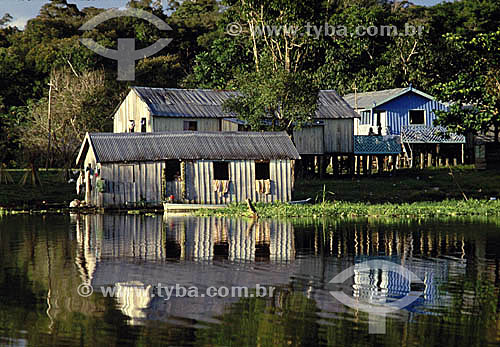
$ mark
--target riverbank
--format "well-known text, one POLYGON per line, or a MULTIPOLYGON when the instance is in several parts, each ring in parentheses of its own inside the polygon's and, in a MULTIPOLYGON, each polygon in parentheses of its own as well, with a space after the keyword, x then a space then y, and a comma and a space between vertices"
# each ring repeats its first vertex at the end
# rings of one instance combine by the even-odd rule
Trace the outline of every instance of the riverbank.
MULTIPOLYGON (((255 204, 260 217, 286 217, 345 216, 410 216, 414 217, 451 216, 500 216, 500 171, 478 171, 470 166, 454 168, 452 172, 448 169, 406 170, 399 171, 391 176, 354 178, 334 178, 323 180, 302 180, 297 182, 294 199, 299 200, 312 198, 314 204, 304 205, 282 204, 255 204)), ((21 185, 17 184, 25 173, 20 170, 9 171, 15 184, 0 184, 0 211, 26 213, 67 213, 69 204, 76 196, 74 183, 63 182, 61 172, 57 170, 40 171, 41 186, 21 185)), ((246 204, 239 204, 215 211, 198 210, 197 215, 215 215, 240 216, 248 214, 246 204)))
POLYGON ((50 170, 39 169, 39 177, 41 184, 38 186, 31 185, 29 181, 23 185, 19 183, 22 179, 26 171, 22 170, 6 170, 14 183, 6 184, 3 180, 0 185, 0 209, 11 210, 37 210, 58 209, 68 207, 70 202, 77 197, 75 189, 75 183, 69 183, 64 180, 63 171, 56 169, 48 169, 50 170))

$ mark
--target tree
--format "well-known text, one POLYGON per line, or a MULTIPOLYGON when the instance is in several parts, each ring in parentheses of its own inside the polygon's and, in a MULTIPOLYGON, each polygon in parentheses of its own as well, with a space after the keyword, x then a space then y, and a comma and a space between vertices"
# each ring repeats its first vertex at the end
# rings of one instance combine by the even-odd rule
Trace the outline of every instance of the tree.
POLYGON ((261 57, 260 70, 252 72, 242 72, 238 77, 237 82, 241 96, 229 99, 224 105, 227 111, 234 112, 254 130, 268 129, 273 131, 284 130, 291 134, 294 128, 300 128, 313 119, 316 110, 319 90, 315 87, 311 77, 305 72, 291 72, 282 67, 276 70, 271 59, 266 61, 265 57, 261 57))
POLYGON ((9 14, 7 13, 0 17, 0 27, 2 27, 8 24, 14 18, 9 14))
POLYGON ((498 56, 500 49, 500 30, 487 34, 480 34, 470 40, 460 35, 448 34, 447 39, 453 48, 462 54, 464 58, 464 63, 461 70, 455 75, 453 80, 439 84, 437 89, 440 99, 452 103, 449 112, 438 112, 437 123, 459 133, 476 133, 493 128, 496 143, 499 139, 500 121, 500 60, 498 56))
POLYGON ((45 98, 29 103, 26 122, 18 129, 19 137, 28 159, 44 160, 48 157, 53 163, 69 167, 72 163, 86 132, 92 132, 109 130, 111 126, 112 115, 110 111, 117 100, 116 96, 112 95, 107 88, 104 71, 88 71, 78 74, 68 68, 52 72, 50 80, 52 87, 49 112, 49 99, 45 98), (47 153, 49 137, 52 141, 51 152, 47 153))

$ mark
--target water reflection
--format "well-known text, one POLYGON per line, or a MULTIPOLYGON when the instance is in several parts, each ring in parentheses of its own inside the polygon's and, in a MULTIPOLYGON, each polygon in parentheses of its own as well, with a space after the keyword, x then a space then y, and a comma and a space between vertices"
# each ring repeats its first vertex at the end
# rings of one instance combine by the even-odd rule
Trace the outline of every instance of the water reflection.
POLYGON ((212 321, 214 316, 222 314, 227 305, 238 301, 239 297, 191 298, 186 297, 165 299, 151 296, 153 290, 158 291, 158 284, 166 286, 196 286, 201 294, 210 286, 243 286, 254 289, 256 285, 287 284, 295 255, 294 242, 294 230, 291 222, 263 220, 217 218, 155 217, 128 215, 87 215, 76 220, 77 241, 79 245, 75 262, 79 270, 82 281, 97 289, 106 286, 115 286, 119 289, 118 304, 123 313, 131 318, 130 324, 140 324, 142 319, 190 319, 212 321))
POLYGON ((167 300, 150 295, 158 290, 157 284, 195 286, 203 293, 208 286, 245 286, 253 289, 258 284, 277 287, 276 295, 268 301, 274 307, 281 307, 286 297, 292 292, 313 301, 322 319, 333 319, 340 313, 352 312, 343 305, 335 301, 329 293, 333 289, 328 281, 348 267, 354 265, 354 276, 340 286, 343 291, 361 300, 379 304, 405 297, 412 289, 409 282, 397 274, 386 270, 362 270, 356 265, 372 258, 385 259, 400 264, 423 279, 422 296, 403 311, 392 314, 394 318, 412 321, 417 314, 435 315, 454 304, 455 297, 445 288, 452 278, 465 278, 468 271, 479 271, 498 284, 498 261, 495 265, 483 261, 490 251, 483 236, 466 239, 466 232, 451 230, 436 232, 433 224, 413 222, 388 225, 383 223, 335 222, 330 224, 313 222, 300 225, 300 231, 295 231, 291 222, 272 220, 231 219, 215 217, 204 218, 160 216, 154 217, 131 215, 96 215, 79 218, 76 222, 78 249, 76 261, 82 281, 96 288, 112 285, 121 288, 117 302, 123 314, 131 318, 130 324, 141 324, 146 320, 162 320, 179 322, 188 320, 212 322, 225 314, 229 306, 238 302, 240 298, 221 297, 171 298, 167 300))
POLYGON ((485 346, 500 344, 500 220, 465 219, 413 220, 331 220, 259 221, 213 218, 172 217, 133 215, 74 216, 71 222, 64 216, 16 216, 0 218, 0 344, 59 345, 243 345, 422 345, 485 346), (369 259, 385 259, 401 264, 417 274, 424 282, 420 299, 404 310, 387 317, 387 334, 383 336, 368 336, 368 315, 346 307, 333 299, 329 291, 339 289, 359 299, 378 302, 395 300, 414 288, 397 275, 381 270, 364 270, 357 265, 369 259), (158 291, 158 282, 168 285, 196 286, 203 290, 210 286, 254 286, 258 284, 277 287, 273 296, 264 298, 172 298, 168 300, 151 296, 158 291), (83 281, 96 287, 112 285, 117 287, 121 295, 115 298, 105 298, 97 293, 88 298, 78 297, 76 289, 83 281), (327 282, 350 265, 355 267, 354 275, 341 286, 333 286, 327 282))

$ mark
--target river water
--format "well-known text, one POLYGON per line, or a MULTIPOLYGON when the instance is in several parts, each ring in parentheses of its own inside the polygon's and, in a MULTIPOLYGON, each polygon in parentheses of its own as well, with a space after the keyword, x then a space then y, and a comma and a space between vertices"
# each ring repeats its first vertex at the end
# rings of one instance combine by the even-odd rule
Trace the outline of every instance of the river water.
POLYGON ((198 345, 221 346, 334 346, 500 346, 500 219, 479 218, 410 220, 402 219, 363 219, 261 220, 128 214, 73 216, 52 215, 34 216, 18 215, 0 217, 0 345, 31 346, 198 345), (388 309, 380 314, 373 313, 372 309, 388 309), (340 293, 351 301, 339 301, 340 293))

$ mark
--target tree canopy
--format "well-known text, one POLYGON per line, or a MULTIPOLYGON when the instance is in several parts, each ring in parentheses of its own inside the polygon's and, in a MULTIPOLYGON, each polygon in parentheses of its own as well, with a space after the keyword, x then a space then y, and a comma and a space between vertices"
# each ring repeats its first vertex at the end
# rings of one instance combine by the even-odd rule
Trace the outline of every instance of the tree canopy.
MULTIPOLYGON (((364 0, 220 0, 186 0, 182 1, 130 0, 127 6, 147 10, 165 21, 173 30, 163 33, 146 21, 136 18, 122 17, 107 21, 90 31, 79 31, 81 25, 105 10, 94 7, 81 8, 64 0, 49 0, 37 16, 29 20, 23 30, 11 26, 13 18, 8 14, 0 14, 0 122, 2 159, 12 166, 23 165, 26 144, 15 129, 35 126, 32 117, 47 107, 51 75, 65 73, 76 77, 98 72, 103 81, 97 89, 101 94, 85 104, 80 117, 101 114, 86 130, 111 129, 110 117, 127 89, 132 85, 157 87, 206 88, 240 90, 244 96, 226 105, 255 128, 267 127, 289 131, 308 122, 315 109, 318 89, 335 89, 342 95, 356 90, 363 91, 412 85, 453 104, 450 113, 440 115, 439 122, 456 131, 480 131, 492 126, 498 126, 498 82, 499 76, 498 31, 500 27, 500 2, 480 0, 459 0, 426 7, 413 5, 410 1, 364 0), (79 38, 91 38, 105 47, 116 48, 118 38, 135 38, 137 48, 147 47, 161 38, 173 38, 172 43, 156 54, 136 62, 136 80, 131 82, 116 82, 116 61, 99 56, 81 44, 79 38), (424 28, 416 35, 350 35, 360 26, 392 26, 402 33, 408 25, 424 28), (236 33, 227 33, 231 26, 242 29, 236 33), (330 30, 343 27, 345 32, 330 30)), ((57 95, 59 101, 53 104, 53 112, 65 112, 78 106, 79 101, 57 95)), ((66 161, 62 153, 50 153, 40 150, 36 158, 43 163, 51 156, 56 166, 66 161)))

